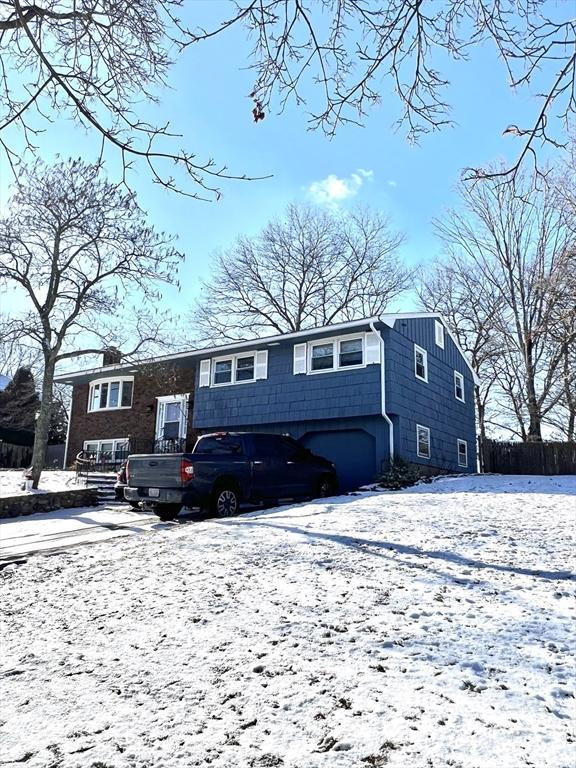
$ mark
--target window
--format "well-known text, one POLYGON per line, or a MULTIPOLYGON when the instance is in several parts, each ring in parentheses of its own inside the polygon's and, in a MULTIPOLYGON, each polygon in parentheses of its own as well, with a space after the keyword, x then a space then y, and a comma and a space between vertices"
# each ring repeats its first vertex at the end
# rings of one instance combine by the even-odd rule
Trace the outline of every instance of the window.
POLYGON ((255 451, 258 456, 274 458, 289 461, 294 459, 303 452, 302 446, 293 439, 289 437, 278 435, 262 434, 260 435, 253 435, 253 439, 255 451))
POLYGON ((89 398, 88 403, 88 411, 93 411, 124 408, 130 408, 132 405, 133 389, 133 378, 122 378, 111 380, 94 382, 90 384, 89 398))
MULTIPOLYGON (((212 386, 250 382, 263 378, 267 378, 267 350, 248 355, 235 355, 225 359, 217 359, 212 361, 212 386)), ((203 361, 205 369, 200 371, 200 386, 210 386, 210 361, 203 361)))
POLYGON ((369 332, 353 336, 349 335, 311 342, 306 342, 295 344, 293 350, 293 374, 311 374, 357 368, 380 363, 381 339, 377 333, 369 332))
MULTIPOLYGON (((363 337, 348 339, 333 339, 309 344, 309 372, 337 370, 354 366, 362 366, 364 362, 364 342, 363 337)), ((305 348, 306 345, 297 345, 305 348)))
POLYGON ((167 402, 165 404, 162 434, 161 438, 165 440, 174 439, 178 439, 180 435, 181 411, 181 404, 178 402, 167 402))
POLYGON ((464 379, 463 375, 456 371, 454 371, 454 389, 455 397, 458 401, 465 402, 464 390, 464 379))
POLYGON ((351 340, 340 341, 339 346, 339 367, 362 365, 363 361, 363 348, 362 339, 355 339, 351 340))
POLYGON ((230 358, 229 360, 221 360, 215 362, 213 383, 217 384, 232 383, 232 366, 233 362, 230 358))
POLYGON ((416 378, 426 382, 428 381, 427 356, 427 351, 414 344, 414 358, 415 374, 416 378))
POLYGON ((96 440, 85 441, 82 448, 97 462, 103 461, 117 464, 125 460, 130 451, 129 446, 129 442, 127 438, 120 438, 116 439, 96 440))
POLYGON ((203 454, 226 454, 230 453, 239 454, 243 453, 241 442, 239 438, 231 435, 224 434, 220 435, 213 435, 204 437, 199 439, 194 449, 194 453, 203 454))
POLYGON ((437 346, 444 348, 444 328, 441 322, 435 320, 435 341, 437 346))
POLYGON ((417 453, 418 457, 426 458, 430 458, 430 429, 417 424, 416 428, 417 436, 417 453))
POLYGON ((458 438, 457 442, 458 458, 458 465, 461 467, 468 467, 467 446, 467 442, 458 438))
POLYGON ((326 344, 316 344, 311 346, 311 370, 315 371, 320 370, 334 369, 334 343, 328 343, 326 344))
POLYGON ((254 356, 248 356, 246 357, 237 358, 236 363, 236 381, 254 381, 254 356))

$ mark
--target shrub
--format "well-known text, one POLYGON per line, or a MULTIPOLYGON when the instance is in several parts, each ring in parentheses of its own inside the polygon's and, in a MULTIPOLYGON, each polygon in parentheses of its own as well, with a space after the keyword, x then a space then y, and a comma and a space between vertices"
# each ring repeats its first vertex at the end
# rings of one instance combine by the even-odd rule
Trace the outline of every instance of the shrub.
POLYGON ((397 490, 411 486, 421 481, 431 482, 431 479, 426 477, 425 472, 417 466, 408 462, 401 458, 397 458, 391 465, 389 469, 377 481, 381 487, 392 490, 397 490))

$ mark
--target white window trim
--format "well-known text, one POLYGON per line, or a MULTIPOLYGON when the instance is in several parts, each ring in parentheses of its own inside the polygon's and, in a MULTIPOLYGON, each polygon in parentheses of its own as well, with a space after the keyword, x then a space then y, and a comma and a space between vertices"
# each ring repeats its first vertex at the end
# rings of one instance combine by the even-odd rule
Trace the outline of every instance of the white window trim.
POLYGON ((88 413, 94 413, 121 410, 126 410, 132 408, 132 404, 134 396, 134 376, 116 376, 110 378, 100 379, 91 381, 89 387, 87 410, 88 413), (122 398, 123 386, 124 382, 132 382, 133 387, 132 392, 132 403, 128 406, 124 406, 120 405, 111 407, 107 406, 104 408, 91 408, 94 388, 98 385, 108 384, 109 388, 108 391, 110 391, 110 384, 117 382, 122 384, 119 394, 119 401, 121 404, 122 398))
POLYGON ((468 450, 467 441, 458 438, 457 443, 457 447, 458 467, 468 467, 468 450), (463 445, 465 449, 465 456, 466 458, 465 463, 462 463, 460 459, 460 446, 463 445))
POLYGON ((435 341, 436 345, 443 349, 444 349, 445 345, 445 341, 444 328, 443 324, 439 321, 435 319, 435 341))
POLYGON ((431 459, 431 443, 430 428, 417 424, 416 427, 416 452, 418 457, 420 458, 431 459), (420 453, 419 444, 419 430, 423 430, 427 432, 428 438, 428 455, 420 453))
POLYGON ((417 379, 426 383, 428 383, 428 370, 427 351, 423 348, 414 343, 414 374, 417 379), (425 377, 418 375, 417 370, 416 356, 419 351, 423 356, 423 360, 425 372, 425 377))
POLYGON ((454 398, 460 402, 465 403, 465 394, 464 381, 464 377, 459 371, 454 371, 454 398), (460 384, 462 393, 462 397, 458 397, 457 392, 457 382, 460 381, 460 384))
POLYGON ((103 443, 112 443, 113 447, 112 452, 116 452, 118 449, 118 444, 125 445, 129 446, 129 437, 123 438, 110 438, 85 440, 83 443, 83 450, 87 450, 86 446, 90 444, 98 444, 97 452, 97 456, 99 459, 101 451, 101 447, 103 443))
POLYGON ((179 439, 183 439, 187 436, 188 414, 188 409, 189 393, 182 393, 184 394, 160 396, 156 397, 158 405, 157 409, 155 427, 155 441, 164 440, 160 435, 160 428, 164 423, 160 424, 160 418, 162 411, 159 405, 167 403, 180 402, 181 407, 180 414, 179 439))
POLYGON ((352 370, 359 369, 367 367, 366 358, 366 333, 362 334, 346 335, 314 340, 307 343, 307 374, 312 375, 328 373, 339 371, 352 370), (343 341, 355 341, 362 340, 362 363, 356 365, 340 366, 339 362, 340 358, 340 343, 343 341), (316 370, 312 370, 312 351, 315 346, 322 346, 332 344, 333 350, 333 367, 316 370))
POLYGON ((249 353, 241 353, 233 355, 228 355, 211 359, 211 368, 210 387, 219 387, 252 383, 256 382, 256 351, 249 353), (254 361, 254 367, 253 378, 249 379, 244 379, 240 381, 236 381, 237 369, 237 362, 241 359, 249 358, 252 357, 254 361), (215 383, 216 365, 219 362, 228 361, 232 361, 231 380, 226 382, 215 383))

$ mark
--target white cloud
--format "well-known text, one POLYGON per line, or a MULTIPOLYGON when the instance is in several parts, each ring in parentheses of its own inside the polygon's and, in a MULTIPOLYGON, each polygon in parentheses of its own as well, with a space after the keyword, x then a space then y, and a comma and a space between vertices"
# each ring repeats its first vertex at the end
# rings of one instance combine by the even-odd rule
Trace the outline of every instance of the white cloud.
POLYGON ((333 174, 328 175, 325 179, 318 181, 312 182, 306 190, 316 204, 331 206, 337 206, 341 202, 357 195, 365 180, 372 180, 374 173, 370 170, 358 169, 347 178, 341 178, 333 174))
POLYGON ((388 183, 388 186, 393 187, 397 187, 397 182, 394 180, 390 180, 386 183, 388 183))

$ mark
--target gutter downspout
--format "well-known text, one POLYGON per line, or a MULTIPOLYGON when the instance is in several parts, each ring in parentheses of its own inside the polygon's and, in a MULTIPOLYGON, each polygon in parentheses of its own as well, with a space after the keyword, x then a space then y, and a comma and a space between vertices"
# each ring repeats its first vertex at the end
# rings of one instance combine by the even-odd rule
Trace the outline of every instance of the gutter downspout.
POLYGON ((385 347, 384 340, 380 332, 374 327, 374 322, 370 322, 370 327, 373 333, 378 336, 380 341, 381 361, 381 414, 389 426, 389 448, 390 462, 394 464, 394 426, 386 411, 386 404, 385 385, 386 381, 385 362, 385 347))

